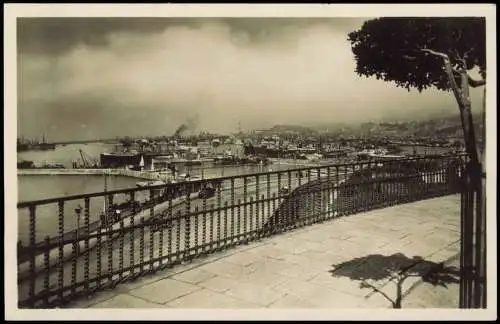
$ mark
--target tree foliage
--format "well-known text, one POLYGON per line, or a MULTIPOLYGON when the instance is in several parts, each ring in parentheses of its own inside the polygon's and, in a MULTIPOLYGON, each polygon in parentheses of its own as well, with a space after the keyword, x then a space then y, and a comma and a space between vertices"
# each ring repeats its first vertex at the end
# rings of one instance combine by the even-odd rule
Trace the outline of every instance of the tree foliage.
POLYGON ((483 80, 486 75, 486 30, 485 19, 480 17, 432 18, 408 18, 383 18, 375 19, 365 22, 361 28, 348 34, 348 39, 351 43, 357 65, 356 72, 367 77, 374 76, 378 79, 395 82, 397 86, 407 88, 415 88, 421 91, 432 86, 441 90, 450 90, 450 83, 443 67, 443 58, 433 55, 427 55, 421 49, 429 49, 448 55, 453 67, 457 68, 465 61, 467 71, 478 67, 483 80))

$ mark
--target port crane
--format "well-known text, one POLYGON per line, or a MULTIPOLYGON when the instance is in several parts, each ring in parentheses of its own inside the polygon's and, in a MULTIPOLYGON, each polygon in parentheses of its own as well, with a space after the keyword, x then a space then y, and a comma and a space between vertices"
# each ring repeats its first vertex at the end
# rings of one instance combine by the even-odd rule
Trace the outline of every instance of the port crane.
POLYGON ((98 166, 98 162, 94 159, 88 155, 81 149, 79 149, 79 151, 82 161, 82 165, 80 165, 84 168, 97 168, 98 166))

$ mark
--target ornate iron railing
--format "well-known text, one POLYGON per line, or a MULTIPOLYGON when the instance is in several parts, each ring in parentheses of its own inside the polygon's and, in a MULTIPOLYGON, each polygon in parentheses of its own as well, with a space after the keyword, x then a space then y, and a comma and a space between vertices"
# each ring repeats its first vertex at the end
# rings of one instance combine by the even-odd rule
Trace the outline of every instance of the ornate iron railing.
POLYGON ((69 301, 144 275, 167 268, 186 261, 285 231, 338 217, 378 208, 460 192, 460 179, 464 162, 463 156, 443 156, 320 166, 195 181, 144 188, 137 188, 18 203, 19 224, 18 263, 18 287, 20 308, 46 308, 63 305, 69 301), (104 204, 108 210, 101 214, 104 204))
POLYGON ((468 161, 463 173, 461 189, 461 261, 460 259, 461 270, 459 304, 460 308, 487 308, 487 286, 486 282, 487 274, 486 253, 487 249, 486 230, 486 194, 485 190, 486 174, 482 174, 481 165, 468 161))

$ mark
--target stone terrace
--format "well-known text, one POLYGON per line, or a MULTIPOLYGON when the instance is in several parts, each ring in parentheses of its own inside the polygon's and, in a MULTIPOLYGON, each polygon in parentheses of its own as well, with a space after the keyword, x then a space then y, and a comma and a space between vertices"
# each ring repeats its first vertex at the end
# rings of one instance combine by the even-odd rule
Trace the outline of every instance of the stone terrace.
POLYGON ((398 303, 402 308, 458 308, 458 278, 457 274, 460 238, 460 196, 451 195, 348 216, 302 228, 223 252, 214 254, 174 268, 119 285, 115 289, 97 293, 89 299, 76 301, 66 306, 70 308, 391 308, 398 303), (397 295, 397 284, 401 285, 401 294, 397 295), (436 267, 441 261, 445 263, 440 269, 436 267), (422 275, 427 279, 422 282, 422 275))

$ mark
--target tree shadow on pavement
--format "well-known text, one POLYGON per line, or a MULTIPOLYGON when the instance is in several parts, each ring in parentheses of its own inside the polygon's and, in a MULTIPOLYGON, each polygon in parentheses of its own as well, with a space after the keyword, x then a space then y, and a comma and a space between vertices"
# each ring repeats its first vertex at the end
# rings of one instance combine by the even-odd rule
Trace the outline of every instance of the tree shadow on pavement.
POLYGON ((368 294, 367 298, 374 293, 379 293, 391 303, 393 308, 401 308, 402 299, 412 290, 412 286, 403 293, 403 285, 406 279, 413 277, 421 277, 423 282, 429 283, 435 286, 440 286, 447 287, 447 284, 458 283, 460 276, 460 269, 454 266, 445 266, 444 263, 436 263, 431 261, 425 260, 421 256, 408 257, 401 253, 397 253, 390 256, 375 254, 332 265, 333 269, 329 271, 333 277, 346 277, 352 280, 360 281, 360 288, 368 288, 372 289, 372 293, 368 294), (386 292, 381 290, 390 282, 396 283, 396 298, 389 297, 386 292))

